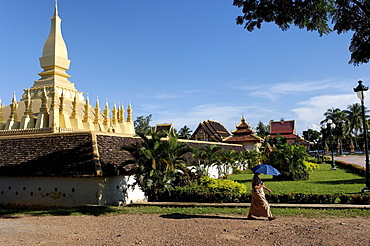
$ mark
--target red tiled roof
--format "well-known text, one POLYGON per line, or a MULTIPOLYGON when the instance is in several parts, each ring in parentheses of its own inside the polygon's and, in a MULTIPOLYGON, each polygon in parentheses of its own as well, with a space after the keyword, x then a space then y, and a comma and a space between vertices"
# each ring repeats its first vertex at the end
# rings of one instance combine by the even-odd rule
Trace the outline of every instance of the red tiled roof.
POLYGON ((295 120, 285 121, 281 120, 283 121, 271 121, 270 124, 270 133, 271 135, 278 134, 296 134, 295 124, 295 120))

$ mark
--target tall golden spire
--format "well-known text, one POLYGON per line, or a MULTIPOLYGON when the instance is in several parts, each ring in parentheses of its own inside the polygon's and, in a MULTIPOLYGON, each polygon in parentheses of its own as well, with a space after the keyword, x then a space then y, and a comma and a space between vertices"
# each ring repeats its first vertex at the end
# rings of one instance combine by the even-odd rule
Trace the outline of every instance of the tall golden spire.
POLYGON ((61 19, 58 15, 58 8, 57 1, 55 1, 54 15, 51 19, 51 26, 49 35, 44 45, 42 56, 40 59, 40 66, 45 70, 38 74, 42 77, 37 81, 35 81, 33 87, 48 87, 54 86, 61 87, 66 89, 75 90, 74 84, 67 79, 71 76, 65 72, 69 69, 70 61, 68 58, 68 54, 66 45, 63 38, 61 30, 61 19))

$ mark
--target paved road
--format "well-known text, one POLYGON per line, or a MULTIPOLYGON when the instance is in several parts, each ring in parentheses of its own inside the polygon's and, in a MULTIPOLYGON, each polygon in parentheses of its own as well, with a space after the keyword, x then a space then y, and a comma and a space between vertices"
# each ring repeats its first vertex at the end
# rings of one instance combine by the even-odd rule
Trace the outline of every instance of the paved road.
POLYGON ((336 160, 343 161, 347 163, 355 164, 360 166, 365 167, 365 155, 350 155, 346 156, 334 156, 335 161, 336 160))

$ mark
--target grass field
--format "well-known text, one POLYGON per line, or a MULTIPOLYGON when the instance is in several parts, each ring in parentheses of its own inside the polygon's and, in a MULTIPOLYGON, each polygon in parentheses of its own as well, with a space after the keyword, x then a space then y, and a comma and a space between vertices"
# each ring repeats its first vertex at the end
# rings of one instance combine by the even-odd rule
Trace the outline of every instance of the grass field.
MULTIPOLYGON (((246 216, 250 208, 211 207, 161 207, 157 206, 125 207, 93 206, 87 206, 83 207, 54 209, 32 210, 28 209, 19 210, 15 209, 0 209, 0 217, 9 218, 9 216, 15 217, 23 215, 30 216, 79 216, 83 215, 92 216, 117 215, 124 214, 185 214, 192 215, 213 214, 220 215, 225 214, 241 216, 246 216)), ((370 216, 370 210, 366 209, 311 209, 277 208, 272 208, 273 214, 277 216, 289 216, 314 218, 331 217, 347 217, 366 216, 370 216)))
MULTIPOLYGON (((275 194, 286 193, 304 193, 325 194, 348 193, 356 193, 361 191, 365 186, 364 181, 364 177, 359 176, 359 175, 347 172, 343 169, 337 168, 337 170, 330 170, 330 164, 319 164, 320 168, 310 172, 309 180, 291 181, 273 181, 271 176, 261 174, 260 177, 268 188, 269 187, 275 194)), ((249 192, 251 189, 250 184, 253 174, 249 169, 240 174, 230 176, 229 179, 245 184, 249 192)))

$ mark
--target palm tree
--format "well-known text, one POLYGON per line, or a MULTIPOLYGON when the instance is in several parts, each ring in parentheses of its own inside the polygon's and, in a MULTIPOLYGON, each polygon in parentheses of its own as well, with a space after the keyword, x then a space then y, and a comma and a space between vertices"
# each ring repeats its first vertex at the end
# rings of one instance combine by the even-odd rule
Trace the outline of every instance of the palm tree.
POLYGON ((151 201, 152 194, 153 196, 156 190, 165 188, 172 185, 176 178, 180 176, 185 177, 186 181, 191 183, 188 171, 186 167, 186 162, 184 158, 184 154, 189 152, 192 150, 184 143, 178 142, 177 136, 172 132, 164 132, 169 137, 165 140, 162 140, 163 132, 151 132, 149 137, 140 132, 139 135, 142 140, 130 146, 123 146, 122 149, 128 151, 134 159, 135 163, 137 164, 138 168, 135 174, 135 184, 138 184, 151 201))
POLYGON ((188 127, 185 124, 185 126, 181 128, 178 132, 179 138, 182 139, 190 139, 192 130, 188 127))
POLYGON ((357 137, 359 132, 361 132, 363 127, 362 109, 360 104, 358 103, 354 103, 356 104, 348 105, 347 110, 344 110, 344 111, 349 122, 349 130, 357 137))
POLYGON ((336 126, 332 134, 333 134, 333 138, 336 138, 340 147, 340 154, 343 152, 342 147, 342 140, 349 135, 349 127, 348 118, 346 117, 346 113, 338 108, 335 109, 333 108, 326 110, 328 111, 324 113, 325 118, 326 117, 323 121, 319 122, 322 123, 320 124, 327 123, 330 118, 336 126))
POLYGON ((134 122, 134 128, 137 135, 143 134, 146 135, 150 134, 150 132, 153 128, 150 125, 150 123, 152 119, 152 115, 150 113, 150 115, 143 117, 145 116, 139 116, 134 122))
POLYGON ((203 175, 209 175, 209 168, 214 164, 218 162, 219 162, 219 153, 218 153, 221 149, 219 146, 215 145, 205 145, 198 149, 197 148, 193 148, 192 152, 193 154, 192 158, 194 161, 194 165, 198 174, 202 176, 203 175))
POLYGON ((356 104, 348 105, 347 110, 344 110, 344 113, 345 112, 349 122, 349 127, 348 131, 352 134, 354 134, 355 140, 355 146, 359 145, 357 143, 358 132, 362 132, 363 127, 363 123, 362 110, 361 105, 358 103, 354 103, 356 104))

